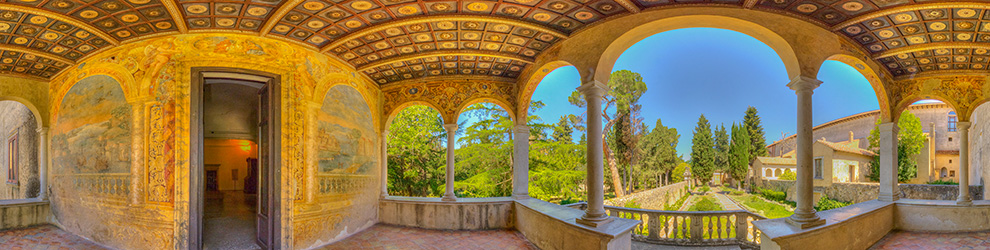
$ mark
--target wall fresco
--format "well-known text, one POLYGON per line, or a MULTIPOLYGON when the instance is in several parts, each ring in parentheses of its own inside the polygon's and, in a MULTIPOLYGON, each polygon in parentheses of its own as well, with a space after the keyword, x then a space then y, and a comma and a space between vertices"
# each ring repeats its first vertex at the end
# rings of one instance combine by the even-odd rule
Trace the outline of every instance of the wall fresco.
POLYGON ((318 173, 367 174, 378 165, 378 151, 376 147, 377 134, 375 131, 370 109, 355 89, 345 86, 335 86, 328 92, 318 115, 318 130, 317 134, 318 152, 318 173))
POLYGON ((67 92, 60 105, 61 111, 55 118, 55 124, 52 129, 53 170, 59 174, 102 173, 126 173, 130 171, 131 144, 131 108, 126 101, 117 81, 107 76, 92 76, 79 81, 67 92))
POLYGON ((188 233, 189 175, 189 111, 191 69, 197 67, 226 67, 268 72, 280 76, 282 87, 282 177, 281 198, 283 249, 303 249, 323 245, 372 225, 376 216, 379 181, 376 150, 378 146, 377 133, 381 118, 381 93, 377 86, 344 64, 312 50, 279 40, 248 35, 222 33, 201 33, 158 37, 125 44, 94 55, 54 78, 49 86, 51 96, 50 109, 53 119, 69 112, 57 104, 68 98, 73 84, 93 76, 109 77, 119 82, 122 96, 131 103, 134 127, 127 136, 133 140, 129 173, 102 174, 85 183, 95 183, 106 195, 85 191, 76 192, 72 188, 81 177, 56 177, 52 211, 67 230, 108 246, 121 249, 186 249, 188 233), (368 112, 325 116, 329 129, 351 128, 349 134, 336 134, 342 139, 356 138, 348 142, 357 146, 340 149, 341 155, 351 155, 353 164, 318 174, 317 150, 311 150, 319 123, 316 118, 331 87, 343 85, 350 91, 336 96, 340 105, 350 105, 360 100, 368 112), (362 114, 364 119, 351 119, 362 114), (345 137, 357 133, 361 136, 345 137), (350 123, 333 122, 342 120, 350 123))

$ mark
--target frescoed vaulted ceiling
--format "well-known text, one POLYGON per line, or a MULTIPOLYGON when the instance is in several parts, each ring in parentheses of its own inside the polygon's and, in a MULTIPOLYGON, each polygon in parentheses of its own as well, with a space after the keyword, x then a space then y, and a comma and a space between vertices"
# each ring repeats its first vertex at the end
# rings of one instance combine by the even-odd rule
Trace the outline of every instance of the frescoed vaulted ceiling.
POLYGON ((48 79, 82 59, 105 48, 149 36, 176 33, 229 31, 275 37, 307 46, 347 62, 379 84, 433 76, 484 76, 513 81, 547 49, 598 20, 658 8, 695 5, 725 8, 746 8, 798 17, 848 37, 856 42, 895 77, 940 70, 985 70, 990 60, 990 3, 926 0, 496 0, 439 1, 409 0, 0 0, 0 71, 48 79))

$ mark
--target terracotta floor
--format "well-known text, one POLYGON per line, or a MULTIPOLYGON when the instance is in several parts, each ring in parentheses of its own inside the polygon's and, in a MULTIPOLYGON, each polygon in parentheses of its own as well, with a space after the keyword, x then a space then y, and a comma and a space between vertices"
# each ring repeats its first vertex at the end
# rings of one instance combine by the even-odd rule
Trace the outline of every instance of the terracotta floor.
POLYGON ((869 249, 926 249, 939 250, 944 249, 948 250, 965 249, 986 249, 990 250, 990 232, 962 233, 935 233, 913 232, 895 231, 890 233, 869 249))
POLYGON ((522 249, 538 249, 526 240, 522 234, 513 230, 452 231, 438 230, 431 230, 401 227, 378 224, 343 240, 321 249, 444 249, 459 249, 463 250, 474 249, 497 249, 501 250, 522 249))
POLYGON ((21 249, 30 250, 47 250, 52 249, 67 250, 84 249, 88 250, 107 249, 85 239, 62 230, 52 225, 46 225, 31 228, 0 231, 0 249, 4 249, 17 250, 21 249))

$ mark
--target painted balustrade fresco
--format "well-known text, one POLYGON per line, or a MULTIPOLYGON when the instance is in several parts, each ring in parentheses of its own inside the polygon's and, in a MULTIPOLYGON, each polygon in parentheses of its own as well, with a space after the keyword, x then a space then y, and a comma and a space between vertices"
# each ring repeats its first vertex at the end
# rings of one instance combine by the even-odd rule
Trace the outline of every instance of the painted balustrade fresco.
POLYGON ((188 235, 189 173, 189 115, 191 69, 197 67, 228 67, 267 72, 279 75, 282 83, 282 188, 283 249, 302 249, 316 247, 349 235, 375 222, 377 207, 380 149, 381 91, 347 66, 315 51, 283 41, 249 35, 201 33, 160 37, 128 43, 93 55, 53 79, 50 85, 52 130, 52 209, 59 223, 69 231, 114 248, 129 249, 185 249, 188 235))

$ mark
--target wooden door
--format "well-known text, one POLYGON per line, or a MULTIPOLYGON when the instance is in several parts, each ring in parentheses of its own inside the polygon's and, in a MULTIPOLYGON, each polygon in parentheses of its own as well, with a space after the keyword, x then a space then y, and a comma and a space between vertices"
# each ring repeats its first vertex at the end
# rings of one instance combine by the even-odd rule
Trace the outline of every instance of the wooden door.
POLYGON ((272 242, 272 229, 273 222, 272 209, 274 200, 271 184, 271 179, 274 175, 271 170, 273 169, 272 158, 270 124, 270 99, 269 86, 265 85, 259 92, 259 106, 258 110, 259 118, 258 130, 259 134, 258 139, 259 158, 258 163, 259 175, 258 188, 259 188, 257 216, 257 243, 264 249, 274 249, 272 242))

